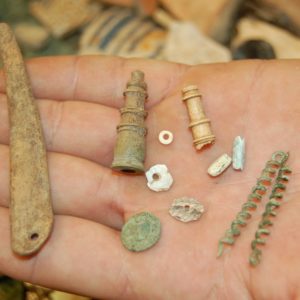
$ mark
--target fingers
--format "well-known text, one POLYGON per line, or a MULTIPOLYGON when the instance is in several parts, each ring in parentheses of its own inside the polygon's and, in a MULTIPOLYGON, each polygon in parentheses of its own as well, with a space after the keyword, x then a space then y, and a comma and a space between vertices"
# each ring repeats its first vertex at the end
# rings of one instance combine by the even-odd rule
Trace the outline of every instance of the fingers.
MULTIPOLYGON (((122 191, 122 182, 118 176, 113 176, 111 170, 105 168, 83 159, 56 153, 48 153, 49 172, 50 176, 52 201, 55 214, 74 216, 91 220, 107 225, 114 228, 120 229, 123 224, 123 204, 118 197, 122 191)), ((1 162, 0 175, 0 206, 8 207, 9 199, 9 152, 8 147, 2 145, 0 148, 0 158, 1 162)))
POLYGON ((122 246, 117 232, 102 225, 93 222, 72 217, 55 216, 55 224, 50 238, 38 254, 30 258, 22 258, 13 254, 10 247, 8 209, 4 208, 0 208, 0 247, 1 251, 0 258, 0 271, 5 274, 11 277, 60 290, 71 291, 75 293, 88 295, 97 298, 111 298, 118 299, 126 288, 126 269, 123 268, 123 263, 126 252, 122 246))
MULTIPOLYGON (((102 105, 90 103, 85 103, 73 101, 59 101, 43 100, 38 102, 45 138, 48 150, 68 154, 85 158, 102 164, 106 166, 110 165, 112 161, 113 149, 116 137, 116 127, 119 120, 119 112, 115 109, 110 108, 102 105)), ((8 119, 7 100, 5 96, 0 94, 0 143, 4 144, 8 144, 9 136, 9 128, 8 119)))
MULTIPOLYGON (((30 77, 33 90, 35 97, 60 100, 84 100, 99 103, 113 107, 119 107, 123 106, 123 92, 130 77, 130 73, 134 70, 139 69, 145 73, 145 79, 148 85, 148 89, 149 97, 148 106, 153 105, 163 99, 170 92, 187 68, 186 66, 160 61, 149 61, 141 59, 124 59, 116 57, 98 56, 83 56, 79 57, 52 57, 35 59, 27 63, 27 67, 30 77)), ((4 93, 5 87, 3 73, 0 76, 0 92, 4 93)))

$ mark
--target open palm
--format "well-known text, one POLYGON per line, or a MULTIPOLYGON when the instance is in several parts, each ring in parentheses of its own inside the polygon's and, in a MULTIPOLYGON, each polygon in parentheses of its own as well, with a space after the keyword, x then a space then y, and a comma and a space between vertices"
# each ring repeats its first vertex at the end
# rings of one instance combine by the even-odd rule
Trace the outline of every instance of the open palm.
POLYGON ((300 62, 245 62, 191 67, 162 62, 101 57, 38 58, 27 64, 41 116, 47 144, 53 206, 55 214, 55 223, 51 237, 37 255, 27 259, 21 258, 13 254, 10 247, 9 226, 9 179, 8 118, 4 79, 0 78, 0 162, 0 272, 27 281, 54 288, 106 299, 295 299, 300 296, 300 222, 299 179, 300 163, 296 156, 299 152, 300 101, 300 62), (122 94, 131 71, 141 69, 145 74, 149 97, 146 107, 149 113, 145 123, 148 128, 146 168, 158 163, 167 164, 175 182, 168 192, 155 193, 147 188, 145 176, 118 175, 110 169, 116 137, 116 127, 120 120, 118 109, 124 105, 122 94), (250 246, 264 205, 259 206, 234 246, 227 249, 221 258, 216 259, 218 241, 240 209, 266 162, 275 150, 290 151, 289 166, 294 170, 285 195, 286 200, 280 208, 263 251, 262 263, 255 269, 248 265, 250 246), (132 253, 123 247, 120 240, 120 229, 129 216, 142 211, 150 211, 160 218, 162 226, 161 240, 154 247, 144 252, 132 253), (197 84, 203 96, 204 106, 217 139, 214 145, 197 153, 193 147, 187 111, 181 100, 181 89, 188 84, 197 84), (230 154, 233 138, 237 135, 245 136, 247 143, 247 157, 245 169, 242 173, 230 169, 218 178, 212 178, 207 175, 206 169, 214 159, 225 152, 230 154), (204 204, 206 211, 199 221, 185 224, 169 217, 168 209, 174 199, 183 196, 194 197, 204 204), (165 129, 174 133, 174 142, 166 147, 158 142, 158 133, 165 129))

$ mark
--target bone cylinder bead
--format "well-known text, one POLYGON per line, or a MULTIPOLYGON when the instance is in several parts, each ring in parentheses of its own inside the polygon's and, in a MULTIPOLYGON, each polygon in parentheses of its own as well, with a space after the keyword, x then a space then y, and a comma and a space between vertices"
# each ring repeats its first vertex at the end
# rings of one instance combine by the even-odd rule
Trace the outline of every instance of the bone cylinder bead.
POLYGON ((215 140, 215 135, 213 135, 211 128, 210 121, 207 117, 204 110, 200 94, 197 86, 192 85, 185 87, 182 91, 183 97, 183 101, 186 103, 190 119, 189 127, 191 128, 193 137, 193 142, 196 150, 200 150, 205 145, 213 143, 215 140))
POLYGON ((144 81, 144 73, 138 70, 131 73, 131 80, 127 83, 127 88, 124 93, 125 99, 125 106, 120 110, 121 114, 121 121, 117 128, 118 135, 117 136, 117 140, 114 151, 114 159, 112 165, 112 169, 125 173, 144 173, 145 145, 145 141, 146 129, 144 125, 144 120, 147 114, 144 109, 145 101, 147 97, 146 84, 144 81))

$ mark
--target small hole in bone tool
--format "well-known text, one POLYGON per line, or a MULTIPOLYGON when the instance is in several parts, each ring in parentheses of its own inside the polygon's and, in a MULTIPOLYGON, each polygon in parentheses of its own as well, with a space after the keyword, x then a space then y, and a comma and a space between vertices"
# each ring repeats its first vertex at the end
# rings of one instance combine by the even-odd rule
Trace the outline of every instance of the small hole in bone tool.
POLYGON ((33 240, 33 241, 38 239, 39 238, 39 234, 38 233, 34 233, 30 235, 30 239, 33 240))
POLYGON ((169 134, 167 133, 166 132, 163 136, 164 139, 167 140, 169 139, 169 134))

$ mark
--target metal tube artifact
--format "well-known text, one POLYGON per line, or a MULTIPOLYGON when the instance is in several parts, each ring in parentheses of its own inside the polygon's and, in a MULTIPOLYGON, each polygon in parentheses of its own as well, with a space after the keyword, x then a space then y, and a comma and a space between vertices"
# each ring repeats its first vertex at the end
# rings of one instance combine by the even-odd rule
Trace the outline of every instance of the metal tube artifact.
POLYGON ((138 70, 131 73, 131 80, 127 83, 127 87, 124 93, 125 99, 125 106, 120 110, 121 114, 121 121, 117 128, 118 135, 117 136, 117 140, 114 151, 114 158, 111 166, 114 170, 125 173, 144 173, 145 145, 145 136, 147 131, 144 124, 144 120, 147 114, 144 109, 145 101, 147 97, 146 84, 144 81, 144 73, 138 70))

